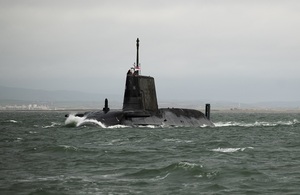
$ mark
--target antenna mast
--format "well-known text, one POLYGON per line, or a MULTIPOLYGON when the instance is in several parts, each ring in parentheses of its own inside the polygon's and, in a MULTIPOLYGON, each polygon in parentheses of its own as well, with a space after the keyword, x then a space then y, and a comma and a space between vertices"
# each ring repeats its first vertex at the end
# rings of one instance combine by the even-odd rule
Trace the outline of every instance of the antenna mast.
POLYGON ((138 72, 138 76, 139 74, 139 39, 138 37, 136 41, 137 53, 136 61, 136 65, 138 72))

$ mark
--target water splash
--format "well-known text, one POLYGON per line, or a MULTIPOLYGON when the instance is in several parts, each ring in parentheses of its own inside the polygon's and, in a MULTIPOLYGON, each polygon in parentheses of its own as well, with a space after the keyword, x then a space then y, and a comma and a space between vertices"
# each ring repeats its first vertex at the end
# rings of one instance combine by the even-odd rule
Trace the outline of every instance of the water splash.
POLYGON ((82 117, 78 117, 74 115, 76 114, 69 114, 69 115, 65 122, 65 125, 69 127, 75 127, 79 124, 84 120, 82 117))
POLYGON ((88 124, 94 124, 99 126, 103 128, 106 128, 106 126, 102 123, 94 119, 86 119, 86 117, 79 117, 74 115, 76 114, 70 114, 66 120, 65 123, 66 126, 71 127, 77 127, 88 124))

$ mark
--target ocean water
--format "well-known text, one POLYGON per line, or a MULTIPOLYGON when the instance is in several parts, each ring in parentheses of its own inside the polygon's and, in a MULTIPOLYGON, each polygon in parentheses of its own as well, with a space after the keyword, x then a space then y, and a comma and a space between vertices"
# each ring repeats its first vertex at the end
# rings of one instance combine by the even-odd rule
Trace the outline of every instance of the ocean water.
POLYGON ((166 128, 149 126, 136 128, 120 126, 107 128, 98 123, 91 121, 87 122, 71 115, 67 122, 64 116, 67 112, 47 112, 43 111, 31 112, 6 112, 0 112, 0 194, 169 194, 300 194, 300 113, 253 114, 245 113, 211 113, 212 120, 217 127, 187 128, 178 127, 166 128))

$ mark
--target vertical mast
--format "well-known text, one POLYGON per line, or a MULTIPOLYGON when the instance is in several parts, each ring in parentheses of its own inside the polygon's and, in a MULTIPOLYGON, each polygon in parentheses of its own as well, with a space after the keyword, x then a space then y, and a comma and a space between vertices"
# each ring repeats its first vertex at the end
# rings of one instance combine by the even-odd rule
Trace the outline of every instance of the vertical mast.
POLYGON ((137 37, 136 43, 137 51, 136 62, 136 66, 138 70, 138 76, 139 74, 139 40, 137 37))

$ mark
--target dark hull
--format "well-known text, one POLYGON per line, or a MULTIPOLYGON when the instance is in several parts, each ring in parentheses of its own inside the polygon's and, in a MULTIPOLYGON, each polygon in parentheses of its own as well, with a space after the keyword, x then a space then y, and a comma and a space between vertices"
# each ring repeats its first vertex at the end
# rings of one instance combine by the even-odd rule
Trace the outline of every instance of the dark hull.
POLYGON ((207 119, 203 113, 197 110, 190 109, 170 108, 163 108, 158 110, 158 113, 152 114, 146 112, 136 111, 127 111, 127 112, 120 110, 112 110, 107 113, 101 111, 93 112, 89 112, 82 114, 77 114, 77 116, 83 117, 87 119, 93 119, 98 121, 102 123, 103 125, 108 126, 122 125, 131 126, 145 126, 149 125, 167 127, 183 127, 181 126, 188 127, 194 127, 215 126, 211 121, 207 119))

